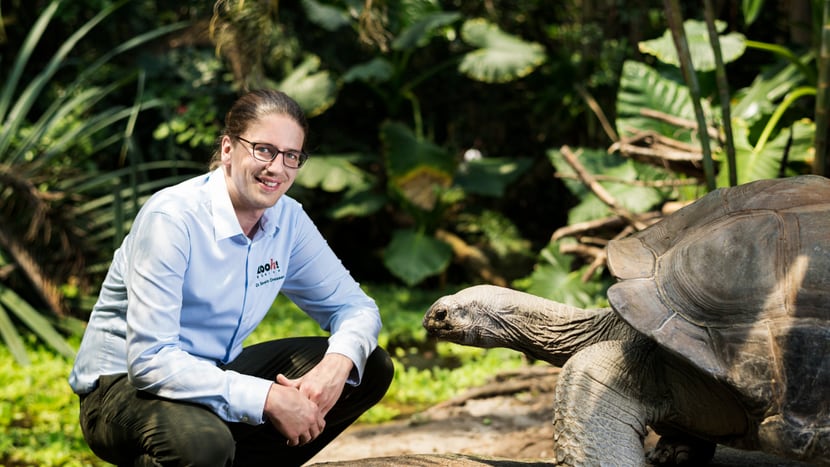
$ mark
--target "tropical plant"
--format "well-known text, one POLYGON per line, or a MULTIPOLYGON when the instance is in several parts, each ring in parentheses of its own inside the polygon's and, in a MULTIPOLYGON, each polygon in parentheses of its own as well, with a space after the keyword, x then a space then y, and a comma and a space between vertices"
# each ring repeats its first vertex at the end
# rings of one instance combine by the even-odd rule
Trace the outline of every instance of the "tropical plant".
MULTIPOLYGON (((750 86, 732 93, 733 107, 731 126, 734 130, 736 181, 741 183, 764 178, 774 178, 784 174, 802 173, 810 167, 815 128, 810 114, 800 113, 794 105, 798 99, 816 94, 815 70, 811 66, 813 53, 801 58, 782 47, 748 40, 740 33, 733 32, 720 39, 720 47, 724 50, 724 63, 738 60, 747 48, 775 51, 786 60, 774 64, 770 69, 758 75, 750 86)), ((715 68, 711 46, 706 38, 706 26, 701 22, 690 20, 685 22, 686 36, 690 42, 692 67, 700 74, 711 73, 715 68)), ((641 87, 633 93, 641 92, 657 100, 653 90, 675 89, 686 96, 671 105, 677 110, 667 114, 693 121, 695 117, 687 111, 692 108, 693 101, 687 87, 677 84, 671 75, 657 73, 651 82, 657 87, 649 89, 641 87)), ((668 64, 677 64, 677 54, 668 45, 665 37, 642 44, 641 49, 668 64)), ((621 83, 621 88, 631 89, 640 86, 648 70, 644 68, 626 83, 621 83)), ((707 121, 719 121, 716 105, 706 105, 708 101, 702 102, 707 121)), ((730 173, 727 165, 720 163, 717 186, 727 185, 730 173)), ((624 122, 627 117, 640 118, 640 109, 629 107, 619 110, 624 122)), ((725 149, 721 144, 711 148, 717 161, 724 162, 725 149)), ((621 94, 619 102, 623 105, 632 98, 632 94, 621 94)), ((717 22, 717 30, 725 30, 725 24, 717 22)), ((689 139, 704 143, 689 132, 689 139)), ((652 105, 651 109, 661 111, 667 109, 652 105)))
MULTIPOLYGON (((816 171, 814 158, 818 138, 810 107, 796 105, 799 99, 816 95, 815 53, 809 52, 799 56, 783 46, 750 40, 737 31, 726 32, 726 23, 716 21, 707 10, 707 21, 688 20, 667 30, 661 37, 638 43, 641 52, 658 60, 653 66, 633 59, 623 64, 615 108, 617 140, 608 151, 580 149, 576 158, 568 148, 548 151, 552 164, 579 201, 569 212, 569 228, 554 234, 552 243, 543 251, 532 275, 516 284, 552 298, 585 306, 589 293, 579 298, 577 291, 597 291, 595 281, 603 288, 604 245, 610 238, 625 235, 660 218, 658 210, 671 200, 692 201, 714 187, 816 171), (747 87, 734 90, 725 88, 724 64, 739 61, 748 49, 771 52, 776 56, 747 87), (547 288, 548 284, 579 277, 567 287, 547 288), (574 253, 581 261, 563 260, 562 252, 574 253), (706 167, 707 150, 712 156, 712 167, 706 167)), ((744 2, 746 16, 755 15, 760 2, 744 2)), ((676 16, 678 5, 670 0, 667 16, 676 16)))
POLYGON ((180 27, 176 25, 161 27, 125 41, 83 67, 72 81, 65 83, 56 78, 58 71, 71 65, 71 51, 91 30, 126 2, 111 4, 86 22, 64 41, 42 69, 36 72, 30 81, 23 83, 27 66, 50 23, 62 6, 61 0, 53 0, 42 12, 18 51, 0 92, 0 211, 0 334, 19 363, 28 363, 14 317, 56 350, 67 356, 75 355, 52 324, 59 318, 66 320, 67 298, 77 297, 84 288, 88 262, 112 249, 124 232, 123 218, 126 210, 124 200, 135 202, 146 187, 141 185, 142 173, 152 167, 142 167, 133 160, 129 142, 137 113, 158 103, 141 99, 142 76, 135 73, 109 84, 97 84, 95 77, 114 57, 180 27), (113 154, 132 167, 124 173, 98 173, 92 156, 103 152, 113 154), (131 105, 102 106, 103 100, 131 83, 137 84, 138 96, 131 105))
MULTIPOLYGON (((368 153, 351 160, 380 162, 384 170, 376 176, 351 177, 354 183, 329 186, 320 185, 320 181, 332 178, 350 180, 336 173, 361 173, 362 169, 340 156, 319 156, 313 162, 315 168, 303 174, 298 181, 306 186, 345 192, 341 202, 331 211, 334 216, 371 215, 388 206, 395 214, 397 227, 383 254, 383 263, 390 272, 408 285, 414 285, 445 270, 454 256, 453 246, 437 232, 458 220, 451 217, 452 210, 469 194, 498 197, 502 195, 506 186, 530 167, 530 160, 516 157, 459 160, 452 150, 432 141, 424 124, 418 89, 434 79, 445 79, 450 72, 484 83, 503 83, 519 79, 529 74, 546 60, 546 56, 541 45, 525 41, 480 18, 463 20, 461 13, 443 10, 434 4, 412 2, 387 11, 387 22, 373 27, 383 29, 383 33, 375 36, 379 55, 365 62, 354 64, 341 75, 342 83, 360 83, 381 98, 391 119, 381 122, 379 128, 381 155, 368 153), (436 40, 449 45, 448 38, 459 36, 467 47, 460 53, 444 53, 445 59, 422 69, 412 65, 420 51, 425 53, 436 40), (409 110, 408 119, 402 111, 405 103, 409 110)), ((310 0, 304 2, 311 20, 322 26, 347 25, 348 11, 310 0)), ((349 20, 358 21, 370 13, 364 12, 349 20)))
MULTIPOLYGON (((437 2, 403 2, 379 5, 360 1, 334 2, 303 0, 304 18, 293 17, 293 23, 275 21, 276 11, 269 7, 232 0, 223 0, 214 18, 214 36, 220 50, 234 51, 231 67, 250 70, 236 75, 241 87, 266 84, 279 87, 295 97, 312 117, 337 105, 336 91, 344 85, 362 85, 380 100, 385 118, 377 122, 378 139, 371 148, 350 154, 317 153, 298 177, 298 185, 342 194, 341 201, 328 212, 335 218, 375 215, 383 210, 396 213, 392 218, 396 228, 383 254, 383 264, 398 278, 411 286, 446 270, 454 254, 451 246, 435 236, 438 229, 453 221, 446 216, 469 193, 487 196, 501 196, 505 186, 530 166, 529 159, 497 158, 460 163, 453 150, 430 137, 433 131, 421 111, 420 91, 432 80, 457 80, 461 77, 487 83, 504 83, 527 76, 547 59, 541 45, 525 41, 480 18, 465 19, 460 12, 444 11, 437 2), (335 34, 351 28, 376 53, 366 61, 349 62, 340 49, 336 57, 330 57, 343 72, 335 76, 332 63, 323 63, 321 57, 290 44, 297 44, 289 32, 305 21, 309 25, 304 29, 335 34), (466 47, 455 52, 454 37, 460 37, 466 47), (269 22, 269 28, 263 30, 263 22, 269 22), (431 57, 425 61, 419 54, 431 57)), ((282 9, 280 17, 292 14, 282 9)))

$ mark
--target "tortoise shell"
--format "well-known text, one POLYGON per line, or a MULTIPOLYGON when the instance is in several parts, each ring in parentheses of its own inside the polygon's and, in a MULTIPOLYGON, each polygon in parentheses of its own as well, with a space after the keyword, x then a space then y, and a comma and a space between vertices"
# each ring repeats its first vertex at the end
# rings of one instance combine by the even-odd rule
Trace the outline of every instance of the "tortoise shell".
MULTIPOLYGON (((830 252, 830 179, 809 175, 784 179, 764 180, 712 192, 647 229, 608 245, 608 269, 620 280, 607 291, 611 306, 634 328, 736 390, 751 414, 761 419, 759 437, 827 437, 830 414, 830 252)), ((778 439, 778 443, 814 445, 815 439, 778 439)))

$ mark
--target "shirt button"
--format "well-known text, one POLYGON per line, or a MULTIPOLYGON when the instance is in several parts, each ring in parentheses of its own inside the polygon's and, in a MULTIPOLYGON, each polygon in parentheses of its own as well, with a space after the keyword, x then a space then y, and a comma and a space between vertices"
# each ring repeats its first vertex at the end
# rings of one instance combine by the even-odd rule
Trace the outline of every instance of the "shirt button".
POLYGON ((248 422, 249 418, 248 416, 243 416, 241 420, 244 422, 248 422))

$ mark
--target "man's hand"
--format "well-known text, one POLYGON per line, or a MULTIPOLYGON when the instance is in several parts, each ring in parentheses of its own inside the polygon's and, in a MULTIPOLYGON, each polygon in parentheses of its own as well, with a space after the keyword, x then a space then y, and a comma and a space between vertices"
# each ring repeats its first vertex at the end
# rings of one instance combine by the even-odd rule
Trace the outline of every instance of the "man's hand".
POLYGON ((294 388, 316 405, 324 417, 337 401, 342 393, 347 379, 353 367, 353 362, 347 357, 341 354, 331 353, 325 355, 321 362, 304 375, 296 379, 289 379, 281 374, 277 376, 276 381, 279 385, 294 388))
POLYGON ((265 417, 272 423, 279 433, 286 437, 288 446, 298 446, 309 442, 316 438, 321 433, 325 426, 324 414, 316 404, 294 387, 276 384, 272 384, 267 397, 264 410, 265 417))

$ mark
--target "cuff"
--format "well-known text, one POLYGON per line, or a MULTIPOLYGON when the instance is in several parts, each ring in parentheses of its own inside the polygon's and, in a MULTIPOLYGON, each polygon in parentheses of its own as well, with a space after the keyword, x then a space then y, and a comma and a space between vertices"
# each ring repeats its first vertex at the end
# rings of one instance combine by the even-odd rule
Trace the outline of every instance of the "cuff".
POLYGON ((229 395, 229 404, 226 415, 226 420, 233 422, 238 422, 252 425, 256 425, 264 423, 264 408, 266 399, 272 383, 271 381, 261 378, 229 371, 233 375, 230 379, 228 391, 229 395))

